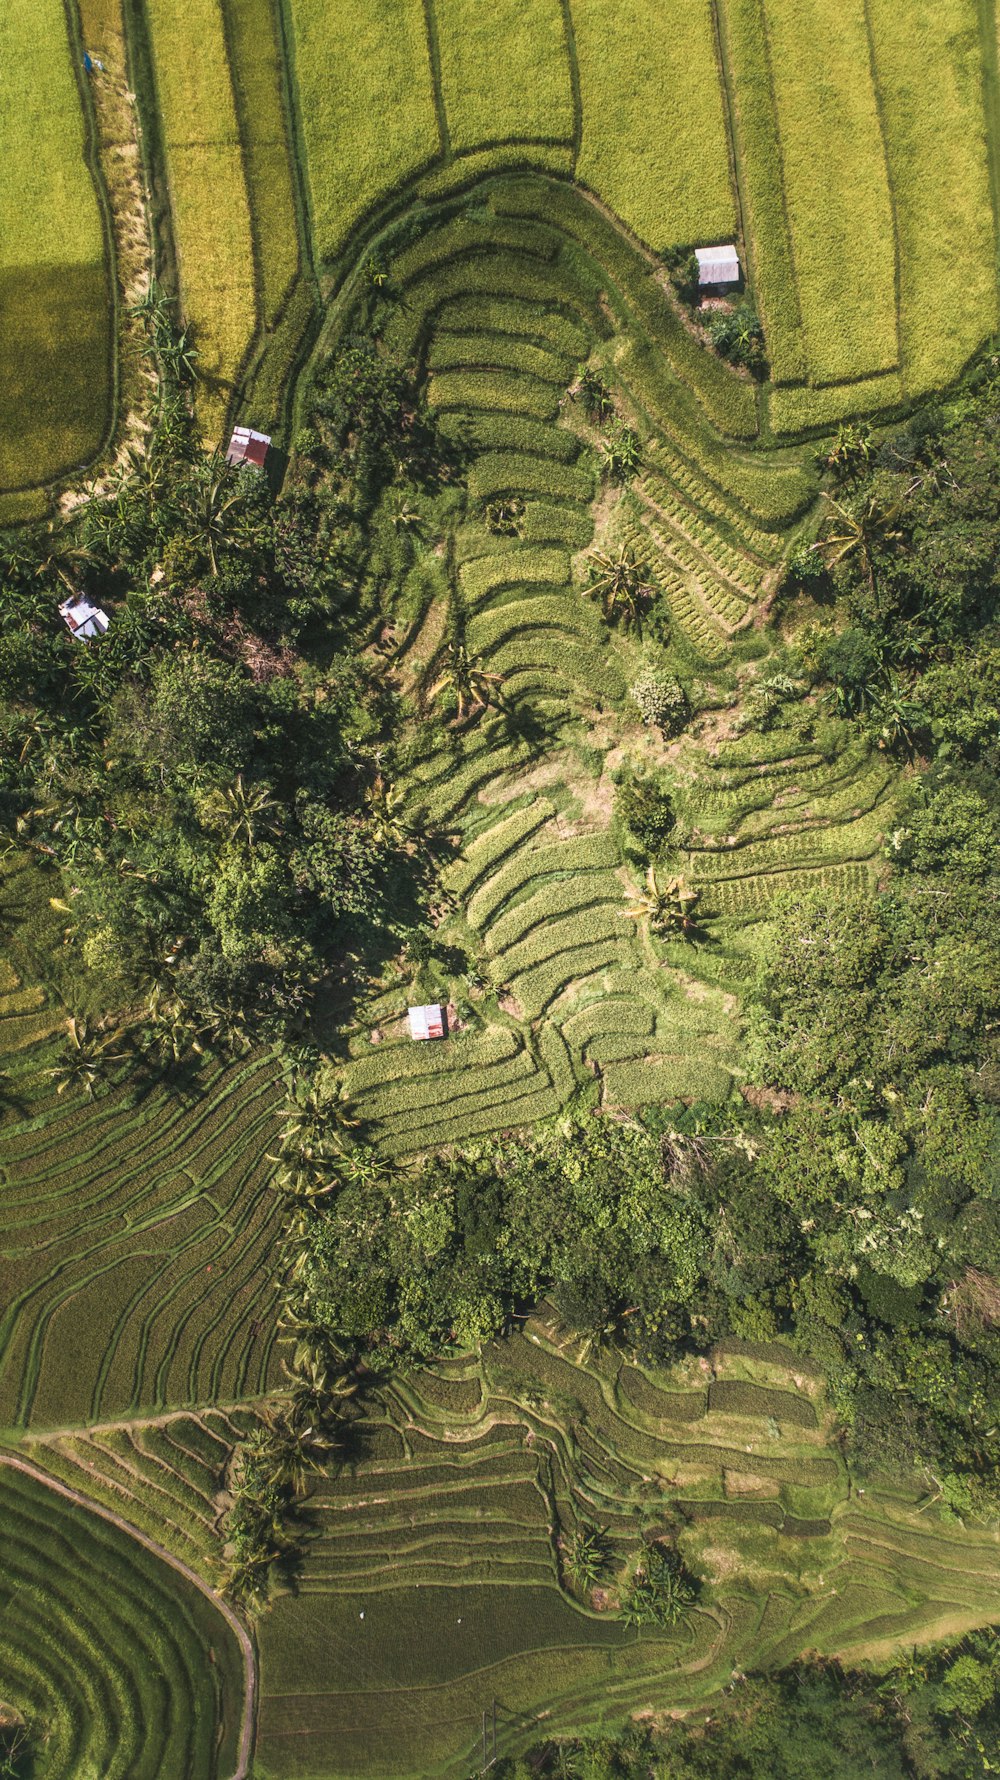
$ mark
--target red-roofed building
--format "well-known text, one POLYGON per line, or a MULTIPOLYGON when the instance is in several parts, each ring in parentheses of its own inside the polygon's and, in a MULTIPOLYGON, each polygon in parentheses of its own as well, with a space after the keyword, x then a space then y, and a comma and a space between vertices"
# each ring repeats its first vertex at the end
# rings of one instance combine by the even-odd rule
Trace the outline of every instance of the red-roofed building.
POLYGON ((263 468, 271 441, 269 436, 244 427, 235 427, 226 455, 227 464, 233 466, 248 464, 263 468))

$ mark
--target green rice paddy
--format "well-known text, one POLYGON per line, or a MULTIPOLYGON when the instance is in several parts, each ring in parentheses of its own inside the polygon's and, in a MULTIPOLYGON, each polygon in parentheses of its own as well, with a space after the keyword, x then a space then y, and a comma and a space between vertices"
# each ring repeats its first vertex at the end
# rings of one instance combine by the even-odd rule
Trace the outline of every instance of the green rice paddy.
POLYGON ((508 1755, 545 1736, 598 1729, 633 1711, 684 1710, 706 1700, 740 1668, 788 1661, 807 1648, 855 1659, 990 1619, 1000 1560, 992 1537, 975 1534, 975 1566, 966 1540, 916 1512, 912 1500, 854 1492, 834 1446, 820 1381, 786 1351, 734 1345, 669 1376, 583 1355, 544 1313, 513 1338, 486 1350, 480 1363, 449 1361, 399 1380, 358 1426, 350 1460, 310 1500, 311 1534, 298 1590, 278 1597, 261 1627, 261 1717, 256 1766, 265 1780, 328 1776, 466 1774, 481 1744, 482 1717, 497 1699, 499 1750, 508 1755), (614 1561, 678 1520, 682 1552, 703 1581, 696 1606, 672 1632, 639 1634, 566 1586, 560 1550, 577 1524, 606 1527, 614 1561))
MULTIPOLYGON (((200 418, 211 440, 229 415, 252 419, 287 442, 290 401, 320 305, 337 294, 388 218, 505 168, 530 169, 578 186, 653 254, 736 237, 764 324, 771 377, 760 418, 744 385, 682 325, 666 357, 699 392, 724 434, 754 440, 761 418, 777 437, 830 428, 849 415, 891 410, 955 378, 997 326, 997 47, 973 0, 899 10, 882 1, 831 12, 810 0, 610 1, 539 0, 484 9, 460 0, 369 0, 346 15, 327 0, 198 0, 196 11, 160 0, 129 23, 146 151, 159 156, 181 304, 201 352, 200 418)), ((21 517, 30 487, 67 475, 94 456, 110 429, 113 400, 100 168, 88 161, 90 89, 76 86, 82 47, 63 14, 22 3, 6 10, 0 56, 15 72, 2 184, 10 213, 0 260, 5 310, 20 317, 17 353, 8 347, 0 444, 0 516, 21 517)))
POLYGON ((96 454, 110 429, 113 398, 111 302, 104 222, 95 176, 89 121, 74 66, 78 59, 62 0, 11 0, 0 16, 0 59, 4 96, 0 117, 0 382, 0 493, 50 483, 83 465, 96 454))
MULTIPOLYGON (((651 1104, 727 1099, 739 1084, 734 1012, 761 930, 779 893, 872 881, 895 806, 885 760, 811 705, 768 730, 740 730, 731 710, 756 651, 754 624, 818 490, 815 450, 801 440, 851 415, 892 409, 955 378, 997 325, 996 57, 972 0, 821 8, 811 0, 540 0, 482 8, 468 1, 152 0, 128 21, 145 151, 162 154, 173 273, 200 355, 199 418, 212 441, 231 418, 251 419, 289 445, 307 345, 348 335, 368 256, 392 281, 385 345, 415 366, 443 431, 468 442, 467 502, 447 541, 448 594, 472 653, 502 679, 508 707, 451 729, 414 720, 404 790, 413 826, 453 837, 441 949, 468 969, 431 960, 412 984, 387 971, 342 1032, 344 1091, 381 1156, 400 1157, 548 1120, 575 1098, 614 1115, 651 1104), (633 881, 610 826, 615 772, 625 756, 670 774, 680 866, 699 892, 712 947, 656 942, 623 911, 633 881), (716 700, 704 723, 668 748, 627 704, 645 657, 584 592, 586 551, 632 549, 657 587, 670 665, 716 700), (670 293, 664 250, 737 237, 765 329, 771 376, 760 386, 711 354, 670 293), (601 482, 597 437, 568 391, 585 362, 605 378, 642 445, 642 466, 625 492, 601 482), (404 1029, 408 1001, 448 1003, 448 1043, 414 1047, 404 1029), (520 537, 490 531, 485 504, 502 496, 524 505, 520 537)), ((713 1698, 737 1667, 777 1667, 809 1649, 861 1661, 991 1620, 1000 1573, 995 1538, 932 1518, 903 1496, 856 1493, 835 1444, 820 1382, 785 1352, 732 1348, 665 1377, 578 1351, 544 1311, 503 1345, 399 1379, 368 1406, 347 1460, 316 1489, 299 1588, 279 1594, 260 1631, 259 1780, 463 1776, 495 1699, 505 1753, 648 1709, 685 1711, 713 1698), (695 1608, 671 1633, 639 1634, 567 1585, 560 1542, 580 1523, 605 1525, 617 1556, 679 1519, 683 1554, 703 1583, 695 1608)), ((203 1065, 184 1087, 123 1066, 107 1090, 56 1095, 48 1073, 63 1012, 31 978, 0 962, 0 1049, 16 1090, 0 1123, 0 1430, 45 1471, 216 1582, 229 1457, 261 1398, 280 1388, 275 1269, 281 1206, 269 1187, 280 1090, 269 1058, 203 1065)), ((234 1769, 242 1687, 236 1644, 210 1603, 125 1533, 1 1465, 0 1695, 52 1726, 38 1780, 222 1778, 234 1769)), ((0 311, 17 319, 0 333, 0 520, 19 518, 101 449, 114 409, 102 188, 72 6, 12 0, 0 21, 0 71, 12 73, 0 127, 0 311)), ((395 612, 391 669, 416 715, 441 662, 444 571, 408 581, 395 612)))
POLYGON ((167 1780, 223 1780, 235 1771, 243 1708, 243 1665, 237 1640, 220 1612, 202 1592, 129 1535, 20 1472, 0 1464, 0 1683, 5 1701, 43 1734, 36 1770, 48 1780, 167 1780))

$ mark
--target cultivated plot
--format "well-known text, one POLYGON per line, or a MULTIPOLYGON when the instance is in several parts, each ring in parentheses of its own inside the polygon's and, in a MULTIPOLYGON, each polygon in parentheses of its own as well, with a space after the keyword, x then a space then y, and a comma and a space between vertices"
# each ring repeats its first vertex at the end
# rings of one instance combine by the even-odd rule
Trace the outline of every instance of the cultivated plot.
POLYGON ((11 0, 0 12, 0 66, 4 91, 0 107, 0 411, 0 492, 49 482, 85 464, 98 451, 111 426, 113 393, 113 316, 103 228, 82 100, 75 71, 79 53, 69 34, 63 0, 11 0))
POLYGON ((280 1596, 261 1628, 262 1708, 257 1766, 264 1777, 464 1774, 481 1744, 482 1720, 497 1702, 499 1752, 511 1755, 536 1740, 541 1710, 547 1735, 581 1733, 633 1711, 696 1707, 730 1679, 734 1669, 788 1662, 808 1648, 851 1657, 885 1652, 929 1635, 947 1614, 953 1631, 989 1621, 999 1565, 993 1540, 980 1534, 972 1567, 966 1538, 915 1512, 916 1503, 870 1491, 863 1502, 854 1496, 835 1446, 819 1379, 785 1349, 735 1346, 666 1374, 649 1372, 613 1356, 588 1357, 545 1315, 530 1320, 523 1335, 488 1348, 481 1359, 441 1363, 399 1380, 359 1426, 351 1458, 310 1503, 313 1530, 297 1595, 280 1596), (604 1595, 576 1589, 565 1574, 565 1550, 576 1526, 604 1527, 613 1565, 678 1523, 680 1550, 703 1582, 692 1610, 668 1632, 627 1628, 604 1595))
POLYGON ((0 1323, 0 1425, 66 1427, 162 1405, 230 1401, 266 1390, 275 1342, 275 1286, 272 1247, 279 1221, 277 1200, 268 1185, 279 1092, 270 1064, 255 1060, 198 1073, 185 1092, 133 1080, 90 1100, 81 1091, 58 1097, 44 1076, 22 1090, 24 1098, 3 1126, 4 1231, 0 1244, 3 1314, 0 1323))

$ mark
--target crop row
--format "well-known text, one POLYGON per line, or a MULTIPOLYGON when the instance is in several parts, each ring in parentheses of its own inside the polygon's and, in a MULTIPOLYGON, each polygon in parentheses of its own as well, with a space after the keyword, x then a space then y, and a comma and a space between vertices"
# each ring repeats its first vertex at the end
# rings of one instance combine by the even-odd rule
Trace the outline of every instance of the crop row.
POLYGON ((12 1212, 1 1265, 10 1282, 0 1337, 0 1413, 5 1421, 68 1424, 146 1404, 205 1400, 263 1389, 270 1364, 272 1282, 269 1251, 277 1205, 266 1185, 277 1095, 270 1072, 257 1063, 222 1073, 206 1070, 205 1092, 195 1107, 164 1089, 137 1093, 127 1088, 67 1108, 50 1093, 41 1117, 9 1126, 5 1157, 12 1212))
POLYGON ((9 1591, 1 1637, 7 1701, 46 1727, 46 1770, 57 1780, 74 1780, 84 1772, 100 1772, 111 1780, 154 1780, 163 1773, 223 1775, 234 1765, 242 1694, 242 1670, 236 1642, 223 1620, 200 1594, 129 1537, 32 1480, 5 1468, 1 1474, 3 1567, 9 1591))

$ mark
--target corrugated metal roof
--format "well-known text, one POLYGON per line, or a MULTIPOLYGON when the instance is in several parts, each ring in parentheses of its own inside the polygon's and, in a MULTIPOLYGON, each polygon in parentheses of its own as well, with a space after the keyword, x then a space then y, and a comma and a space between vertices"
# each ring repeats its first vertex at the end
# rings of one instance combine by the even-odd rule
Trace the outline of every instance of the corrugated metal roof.
POLYGON ((59 611, 74 638, 78 640, 91 640, 104 634, 109 625, 109 620, 104 611, 84 598, 68 599, 60 604, 59 611))
POLYGON ((233 431, 226 457, 227 464, 232 465, 251 463, 259 467, 263 467, 271 441, 271 437, 245 427, 236 427, 233 431))
POLYGON ((699 268, 699 284, 736 283, 740 278, 740 263, 735 244, 695 249, 699 268))
POLYGON ((415 1039, 444 1038, 444 1024, 441 1004, 430 1004, 408 1009, 408 1016, 411 1038, 415 1039))

